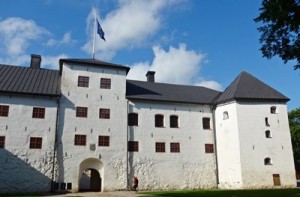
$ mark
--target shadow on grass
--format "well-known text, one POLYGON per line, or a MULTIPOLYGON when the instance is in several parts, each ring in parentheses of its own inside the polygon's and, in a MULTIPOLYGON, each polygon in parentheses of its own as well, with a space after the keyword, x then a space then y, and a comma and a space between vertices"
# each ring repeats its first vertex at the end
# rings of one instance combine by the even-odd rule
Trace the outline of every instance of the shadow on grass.
POLYGON ((156 196, 180 197, 264 197, 268 196, 273 197, 300 197, 300 189, 266 189, 264 190, 205 190, 183 191, 179 191, 157 192, 141 192, 141 194, 144 194, 156 196))

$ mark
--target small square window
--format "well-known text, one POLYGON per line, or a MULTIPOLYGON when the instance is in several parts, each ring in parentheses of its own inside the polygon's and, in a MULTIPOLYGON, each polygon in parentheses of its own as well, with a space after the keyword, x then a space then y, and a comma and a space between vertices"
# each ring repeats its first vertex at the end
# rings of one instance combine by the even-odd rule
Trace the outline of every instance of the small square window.
POLYGON ((89 87, 89 77, 82 76, 78 76, 78 87, 89 87))
POLYGON ((86 135, 75 135, 74 141, 74 145, 83 146, 87 145, 86 144, 86 135))
POLYGON ((33 149, 41 149, 42 147, 42 138, 40 137, 31 137, 30 140, 30 147, 28 148, 33 149))
POLYGON ((132 113, 128 114, 128 126, 138 126, 138 114, 136 113, 132 113))
POLYGON ((203 118, 202 121, 203 125, 203 129, 210 129, 210 118, 203 118))
POLYGON ((87 107, 77 107, 76 110, 76 117, 87 117, 88 109, 87 107))
POLYGON ((33 107, 32 118, 37 118, 44 119, 45 117, 45 108, 33 107))
POLYGON ((100 88, 103 89, 111 89, 111 79, 107 78, 101 78, 100 83, 100 88))
POLYGON ((9 106, 4 105, 0 105, 0 116, 7 117, 8 117, 9 111, 9 106))
POLYGON ((205 144, 205 153, 214 153, 214 148, 213 144, 205 144))
POLYGON ((128 144, 128 151, 131 152, 138 152, 139 150, 139 148, 138 141, 129 141, 128 144))
POLYGON ((163 142, 156 142, 156 152, 165 152, 165 143, 163 142))
POLYGON ((0 136, 0 148, 5 148, 5 136, 0 136))
POLYGON ((170 143, 170 152, 177 153, 181 152, 180 151, 180 143, 170 143))
POLYGON ((100 108, 99 111, 99 118, 102 119, 110 119, 110 109, 106 109, 100 108))
POLYGON ((98 146, 109 146, 110 144, 110 136, 99 136, 98 142, 98 146))

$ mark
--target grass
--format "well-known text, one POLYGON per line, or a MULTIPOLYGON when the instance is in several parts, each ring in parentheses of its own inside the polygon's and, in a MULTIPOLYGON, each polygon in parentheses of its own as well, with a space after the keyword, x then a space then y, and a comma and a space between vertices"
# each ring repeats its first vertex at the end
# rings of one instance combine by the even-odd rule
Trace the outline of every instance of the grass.
POLYGON ((266 189, 264 190, 204 190, 182 191, 176 191, 154 192, 142 192, 142 194, 152 195, 157 196, 180 197, 269 197, 267 196, 274 197, 300 197, 300 189, 266 189))

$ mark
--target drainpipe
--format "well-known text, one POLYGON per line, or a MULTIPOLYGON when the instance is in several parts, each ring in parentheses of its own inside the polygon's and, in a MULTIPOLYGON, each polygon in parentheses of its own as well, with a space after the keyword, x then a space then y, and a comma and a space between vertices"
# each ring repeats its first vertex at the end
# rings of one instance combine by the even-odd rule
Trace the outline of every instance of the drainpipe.
POLYGON ((129 167, 128 163, 129 159, 128 156, 129 158, 128 145, 128 139, 129 131, 128 120, 129 104, 129 100, 127 100, 127 112, 126 116, 127 120, 126 123, 127 131, 126 138, 127 136, 126 141, 126 167, 127 171, 126 169, 127 186, 127 190, 129 190, 130 189, 129 184, 129 171, 128 167, 129 167))
POLYGON ((217 147, 216 127, 216 123, 215 118, 216 120, 215 113, 216 105, 213 105, 211 109, 212 111, 213 126, 214 136, 215 152, 216 168, 216 176, 217 188, 219 184, 219 178, 218 163, 217 147))
POLYGON ((59 117, 60 101, 59 97, 60 99, 59 95, 56 99, 57 105, 56 121, 55 132, 55 137, 53 149, 53 156, 52 161, 53 159, 52 166, 52 171, 51 186, 51 190, 53 193, 54 189, 54 176, 56 156, 57 146, 58 143, 57 142, 58 127, 59 117))

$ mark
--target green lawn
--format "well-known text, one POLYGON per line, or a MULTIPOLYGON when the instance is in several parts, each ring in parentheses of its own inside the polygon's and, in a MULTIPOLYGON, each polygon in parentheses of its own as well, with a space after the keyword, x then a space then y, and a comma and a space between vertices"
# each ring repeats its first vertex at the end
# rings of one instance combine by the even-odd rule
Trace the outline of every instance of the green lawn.
POLYGON ((183 191, 177 191, 155 192, 143 192, 143 194, 158 196, 179 197, 269 197, 267 196, 274 197, 300 197, 300 189, 268 189, 264 190, 205 190, 183 191))

